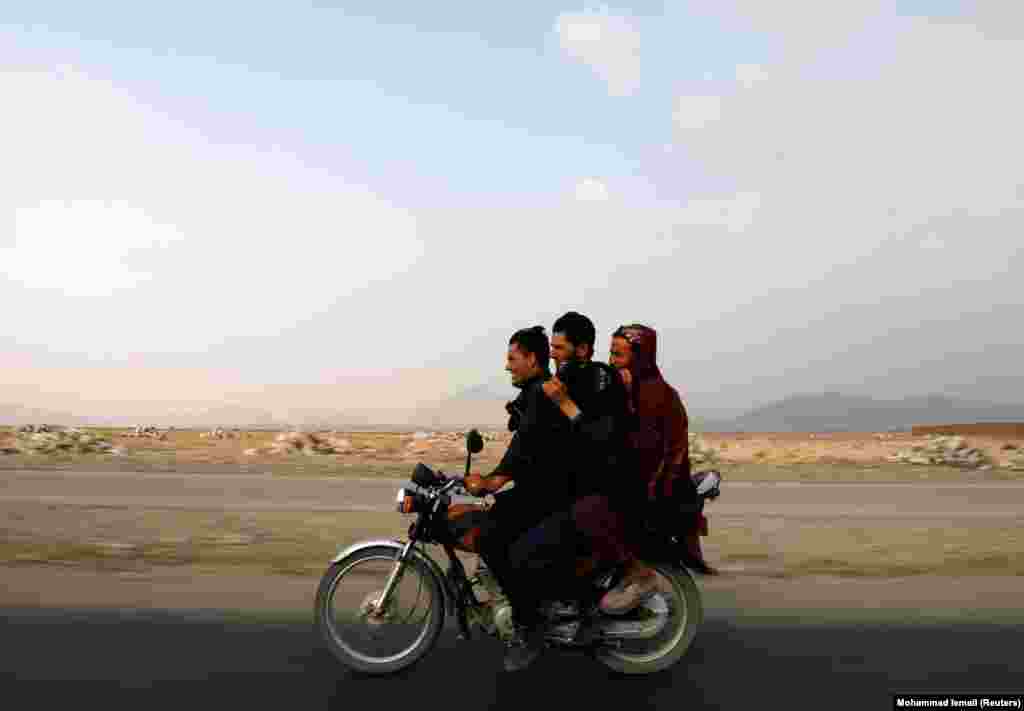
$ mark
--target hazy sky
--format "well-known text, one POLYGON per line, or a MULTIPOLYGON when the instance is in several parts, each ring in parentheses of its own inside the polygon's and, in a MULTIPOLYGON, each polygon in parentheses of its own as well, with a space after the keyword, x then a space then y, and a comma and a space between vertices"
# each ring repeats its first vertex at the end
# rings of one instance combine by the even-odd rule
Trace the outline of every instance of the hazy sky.
POLYGON ((1015 2, 822 2, 739 0, 620 4, 608 7, 550 3, 132 2, 4 2, 0 30, 0 399, 104 407, 127 401, 185 402, 268 385, 333 383, 338 406, 396 407, 501 376, 510 332, 578 308, 597 322, 601 359, 610 333, 621 322, 645 321, 661 331, 661 363, 697 412, 743 408, 792 393, 838 390, 896 397, 934 391, 1024 401, 1024 92, 1024 4, 1015 2))

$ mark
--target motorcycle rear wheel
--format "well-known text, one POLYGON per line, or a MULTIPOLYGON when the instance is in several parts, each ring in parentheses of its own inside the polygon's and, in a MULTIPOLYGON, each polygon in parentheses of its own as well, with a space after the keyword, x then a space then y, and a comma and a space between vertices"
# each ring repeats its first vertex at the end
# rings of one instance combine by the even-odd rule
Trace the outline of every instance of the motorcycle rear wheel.
MULTIPOLYGON (((358 567, 377 562, 385 573, 392 569, 400 553, 400 548, 376 547, 359 551, 331 565, 322 577, 315 600, 315 614, 316 626, 323 641, 334 656, 345 666, 362 673, 377 675, 391 674, 413 666, 429 652, 441 634, 444 625, 445 611, 442 584, 425 564, 413 555, 407 559, 402 572, 402 582, 415 577, 418 588, 416 608, 423 604, 426 613, 422 628, 410 645, 393 654, 376 653, 358 649, 343 638, 339 630, 334 604, 339 585, 346 577, 359 576, 358 567)), ((361 610, 362 606, 378 599, 387 578, 379 575, 377 580, 371 582, 369 593, 361 589, 354 599, 350 594, 344 604, 342 617, 357 629, 364 626, 370 635, 388 631, 388 625, 396 625, 405 616, 398 601, 398 588, 392 598, 384 617, 379 623, 361 610)), ((365 588, 368 577, 363 577, 361 588, 365 588)))
POLYGON ((659 563, 652 565, 662 580, 668 583, 669 590, 661 593, 669 607, 672 615, 667 632, 663 639, 643 643, 638 647, 626 644, 622 648, 600 647, 594 651, 594 657, 607 667, 624 674, 649 674, 661 671, 674 665, 683 657, 693 641, 704 615, 701 593, 692 575, 688 570, 675 565, 659 563))

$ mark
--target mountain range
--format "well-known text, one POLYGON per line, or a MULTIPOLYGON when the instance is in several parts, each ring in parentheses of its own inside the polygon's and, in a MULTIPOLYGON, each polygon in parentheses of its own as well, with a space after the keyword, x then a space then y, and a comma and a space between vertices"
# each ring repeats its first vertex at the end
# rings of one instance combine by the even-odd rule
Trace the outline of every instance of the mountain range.
MULTIPOLYGON (((707 416, 689 403, 688 410, 692 429, 708 432, 857 432, 910 430, 913 425, 1003 422, 1024 422, 1024 406, 951 397, 939 393, 895 399, 882 399, 836 392, 795 395, 751 409, 735 417, 707 416)), ((496 380, 464 389, 429 411, 422 411, 418 420, 435 427, 445 423, 461 426, 484 426, 505 425, 508 420, 503 405, 515 396, 516 390, 505 380, 496 380)))
POLYGON ((863 396, 855 396, 834 392, 796 395, 751 410, 733 419, 706 419, 699 424, 702 430, 710 432, 845 432, 909 431, 913 425, 1007 422, 1024 422, 1024 405, 1010 405, 953 398, 939 394, 908 397, 897 400, 886 400, 863 396))

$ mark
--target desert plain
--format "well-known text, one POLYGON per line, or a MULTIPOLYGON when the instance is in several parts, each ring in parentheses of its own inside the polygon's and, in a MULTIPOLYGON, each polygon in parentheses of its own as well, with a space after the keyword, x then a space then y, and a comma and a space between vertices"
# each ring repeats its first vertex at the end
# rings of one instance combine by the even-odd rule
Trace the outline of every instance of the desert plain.
MULTIPOLYGON (((142 438, 130 430, 91 430, 92 435, 112 444, 114 452, 29 454, 18 450, 15 428, 4 428, 0 436, 0 496, 0 606, 215 609, 309 614, 318 578, 336 551, 360 539, 402 537, 412 519, 393 511, 394 493, 419 461, 453 472, 464 472, 466 453, 460 432, 343 432, 315 433, 170 431, 142 438), (314 452, 311 441, 333 443, 314 452)), ((1024 595, 1024 471, 1012 465, 1024 443, 1015 433, 972 434, 957 446, 984 453, 987 465, 969 467, 896 461, 897 454, 927 443, 925 435, 906 432, 862 433, 701 433, 691 448, 695 470, 715 468, 723 474, 722 497, 706 506, 711 529, 702 542, 707 558, 721 574, 698 578, 710 602, 749 616, 765 611, 805 618, 811 610, 929 617, 1022 619, 1019 602, 1024 595)), ((473 459, 473 470, 490 471, 511 439, 509 432, 489 431, 484 451, 473 459)))

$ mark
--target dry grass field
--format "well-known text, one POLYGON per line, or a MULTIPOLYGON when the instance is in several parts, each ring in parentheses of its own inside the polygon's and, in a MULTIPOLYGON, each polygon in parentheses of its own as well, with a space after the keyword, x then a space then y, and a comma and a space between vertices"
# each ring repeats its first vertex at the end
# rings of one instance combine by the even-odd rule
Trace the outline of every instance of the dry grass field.
MULTIPOLYGON (((174 567, 184 570, 225 570, 317 576, 331 555, 347 543, 368 538, 403 536, 411 519, 395 514, 350 511, 341 513, 247 511, 238 513, 56 504, 0 501, 0 562, 7 566, 69 566, 114 571, 141 571, 174 567)), ((823 575, 868 578, 932 575, 967 576, 1024 576, 1024 534, 1017 518, 971 521, 967 524, 927 519, 914 521, 814 518, 813 510, 798 518, 728 514, 728 506, 710 506, 711 534, 703 544, 710 560, 735 574, 783 578, 823 575)), ((195 431, 174 431, 165 440, 131 437, 128 430, 94 430, 123 450, 123 455, 0 455, 0 472, 35 469, 96 471, 181 472, 200 477, 205 473, 250 472, 284 477, 364 477, 405 478, 418 460, 455 471, 465 465, 462 441, 438 434, 417 439, 410 433, 335 433, 351 445, 344 454, 245 454, 246 450, 270 447, 279 432, 249 432, 232 439, 210 439, 195 431)), ((970 446, 985 450, 998 465, 981 471, 936 465, 922 466, 888 461, 892 454, 924 440, 910 433, 762 434, 702 434, 703 445, 718 451, 717 463, 697 465, 697 469, 717 467, 729 482, 834 482, 944 484, 959 482, 1022 482, 1024 473, 999 466, 1014 447, 1024 447, 1024 440, 978 435, 968 437, 970 446)), ((474 469, 487 470, 498 462, 510 436, 504 431, 474 461, 474 469)), ((13 429, 0 432, 0 448, 14 446, 13 429)))

